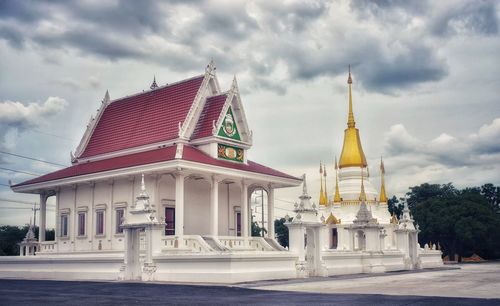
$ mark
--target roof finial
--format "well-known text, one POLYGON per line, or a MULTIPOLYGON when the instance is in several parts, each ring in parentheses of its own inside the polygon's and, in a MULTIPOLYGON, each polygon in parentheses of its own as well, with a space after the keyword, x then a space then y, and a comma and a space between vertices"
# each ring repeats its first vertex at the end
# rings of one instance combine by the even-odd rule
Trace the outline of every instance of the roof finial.
POLYGON ((350 84, 352 84, 351 72, 351 68, 349 63, 348 68, 349 75, 348 73, 348 79, 347 83, 350 84))
POLYGON ((152 90, 156 88, 158 88, 158 86, 156 82, 155 75, 152 83, 150 87, 151 90, 152 88, 152 90))
POLYGON ((303 195, 308 195, 307 189, 306 174, 304 174, 302 175, 303 185, 303 195))
POLYGON ((336 203, 342 202, 341 201, 341 199, 339 191, 338 180, 338 169, 337 158, 335 155, 335 180, 336 178, 335 187, 335 193, 333 202, 336 203))
POLYGON ((215 63, 212 57, 209 63, 206 68, 205 72, 208 74, 211 74, 215 73, 216 69, 215 63))
POLYGON ((364 185, 364 172, 362 167, 361 169, 361 187, 360 200, 361 202, 365 202, 366 200, 366 195, 364 185))
POLYGON ((328 204, 327 186, 327 176, 326 165, 324 165, 323 168, 324 184, 324 190, 325 204, 328 204))
POLYGON ((320 171, 319 169, 320 175, 320 191, 319 204, 322 205, 326 205, 326 201, 323 186, 323 166, 321 161, 320 163, 320 171))
POLYGON ((142 174, 141 181, 141 190, 142 192, 146 191, 145 183, 144 174, 142 174))
POLYGON ((382 157, 381 158, 380 166, 381 178, 381 189, 379 198, 379 202, 387 202, 388 200, 386 193, 385 186, 385 169, 382 157))
POLYGON ((355 123, 353 111, 352 100, 352 89, 351 91, 352 80, 350 66, 349 64, 349 74, 347 83, 349 84, 349 105, 348 122, 347 124, 349 128, 353 128, 355 127, 355 123))
POLYGON ((106 104, 110 102, 110 97, 109 92, 107 89, 103 100, 102 103, 106 104))

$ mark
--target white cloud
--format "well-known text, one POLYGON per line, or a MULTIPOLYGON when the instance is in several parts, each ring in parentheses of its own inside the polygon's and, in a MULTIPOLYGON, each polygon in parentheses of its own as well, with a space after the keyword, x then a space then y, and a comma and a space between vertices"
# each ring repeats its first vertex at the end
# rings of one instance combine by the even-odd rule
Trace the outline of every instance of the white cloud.
POLYGON ((414 136, 401 124, 392 125, 385 136, 386 166, 388 173, 396 184, 396 190, 401 193, 409 186, 415 185, 425 182, 431 182, 440 183, 453 182, 460 186, 480 185, 490 179, 497 180, 492 182, 497 184, 499 178, 492 173, 500 170, 500 135, 500 118, 496 118, 491 123, 481 126, 477 132, 464 137, 456 137, 443 133, 428 142, 414 136))
POLYGON ((20 102, 8 101, 8 100, 0 103, 0 124, 15 127, 25 127, 38 125, 38 123, 46 118, 61 112, 66 107, 67 103, 64 99, 57 97, 49 97, 43 104, 34 103, 30 103, 26 105, 20 102))

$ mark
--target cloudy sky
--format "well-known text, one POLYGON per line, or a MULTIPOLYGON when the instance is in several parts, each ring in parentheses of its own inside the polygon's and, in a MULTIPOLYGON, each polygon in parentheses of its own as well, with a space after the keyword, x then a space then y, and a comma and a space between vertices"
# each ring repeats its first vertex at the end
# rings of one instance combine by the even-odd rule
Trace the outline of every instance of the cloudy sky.
MULTIPOLYGON (((457 187, 474 186, 489 182, 500 185, 500 43, 499 30, 500 6, 497 1, 466 0, 444 1, 363 0, 343 1, 121 1, 117 0, 53 1, 3 1, 0 5, 0 150, 69 165, 69 153, 78 144, 90 116, 94 114, 108 88, 112 99, 148 89, 154 74, 160 85, 203 73, 205 65, 212 59, 216 62, 218 75, 223 88, 228 89, 233 75, 237 76, 250 127, 254 133, 254 146, 249 154, 252 159, 295 175, 308 174, 311 191, 316 199, 319 187, 318 164, 320 160, 329 164, 332 173, 334 156, 339 155, 347 119, 347 66, 352 65, 355 115, 374 185, 379 188, 378 161, 384 155, 387 174, 388 194, 403 195, 409 187, 426 182, 437 183, 453 182, 457 187)), ((35 196, 13 194, 6 185, 9 179, 17 183, 33 176, 10 172, 6 168, 42 175, 60 167, 0 153, 0 198, 35 202, 35 196)), ((29 221, 29 209, 4 209, 0 210, 0 224, 21 224, 29 221)), ((280 200, 296 200, 298 189, 277 192, 277 205, 286 208, 288 204, 280 200)), ((30 207, 0 200, 1 207, 30 207)))

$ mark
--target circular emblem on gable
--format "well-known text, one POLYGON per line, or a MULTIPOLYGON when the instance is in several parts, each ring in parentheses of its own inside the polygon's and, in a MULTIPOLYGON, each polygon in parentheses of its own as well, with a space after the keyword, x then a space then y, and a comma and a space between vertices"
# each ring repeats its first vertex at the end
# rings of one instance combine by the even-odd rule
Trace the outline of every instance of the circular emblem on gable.
POLYGON ((236 131, 235 124, 234 126, 234 121, 231 115, 230 114, 226 114, 223 124, 223 129, 226 134, 227 135, 231 137, 235 135, 236 131))

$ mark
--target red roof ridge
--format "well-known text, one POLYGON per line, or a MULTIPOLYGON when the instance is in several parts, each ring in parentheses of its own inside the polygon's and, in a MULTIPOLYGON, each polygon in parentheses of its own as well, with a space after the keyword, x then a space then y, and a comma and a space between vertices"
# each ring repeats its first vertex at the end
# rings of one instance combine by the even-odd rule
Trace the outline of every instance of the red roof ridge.
POLYGON ((110 100, 110 101, 106 107, 113 103, 122 101, 123 100, 143 94, 148 93, 166 88, 172 86, 180 84, 184 82, 190 81, 196 79, 201 78, 205 76, 204 74, 200 74, 195 76, 178 81, 172 83, 168 83, 164 85, 156 87, 152 89, 143 90, 142 92, 138 92, 133 94, 123 96, 114 100, 110 100))

